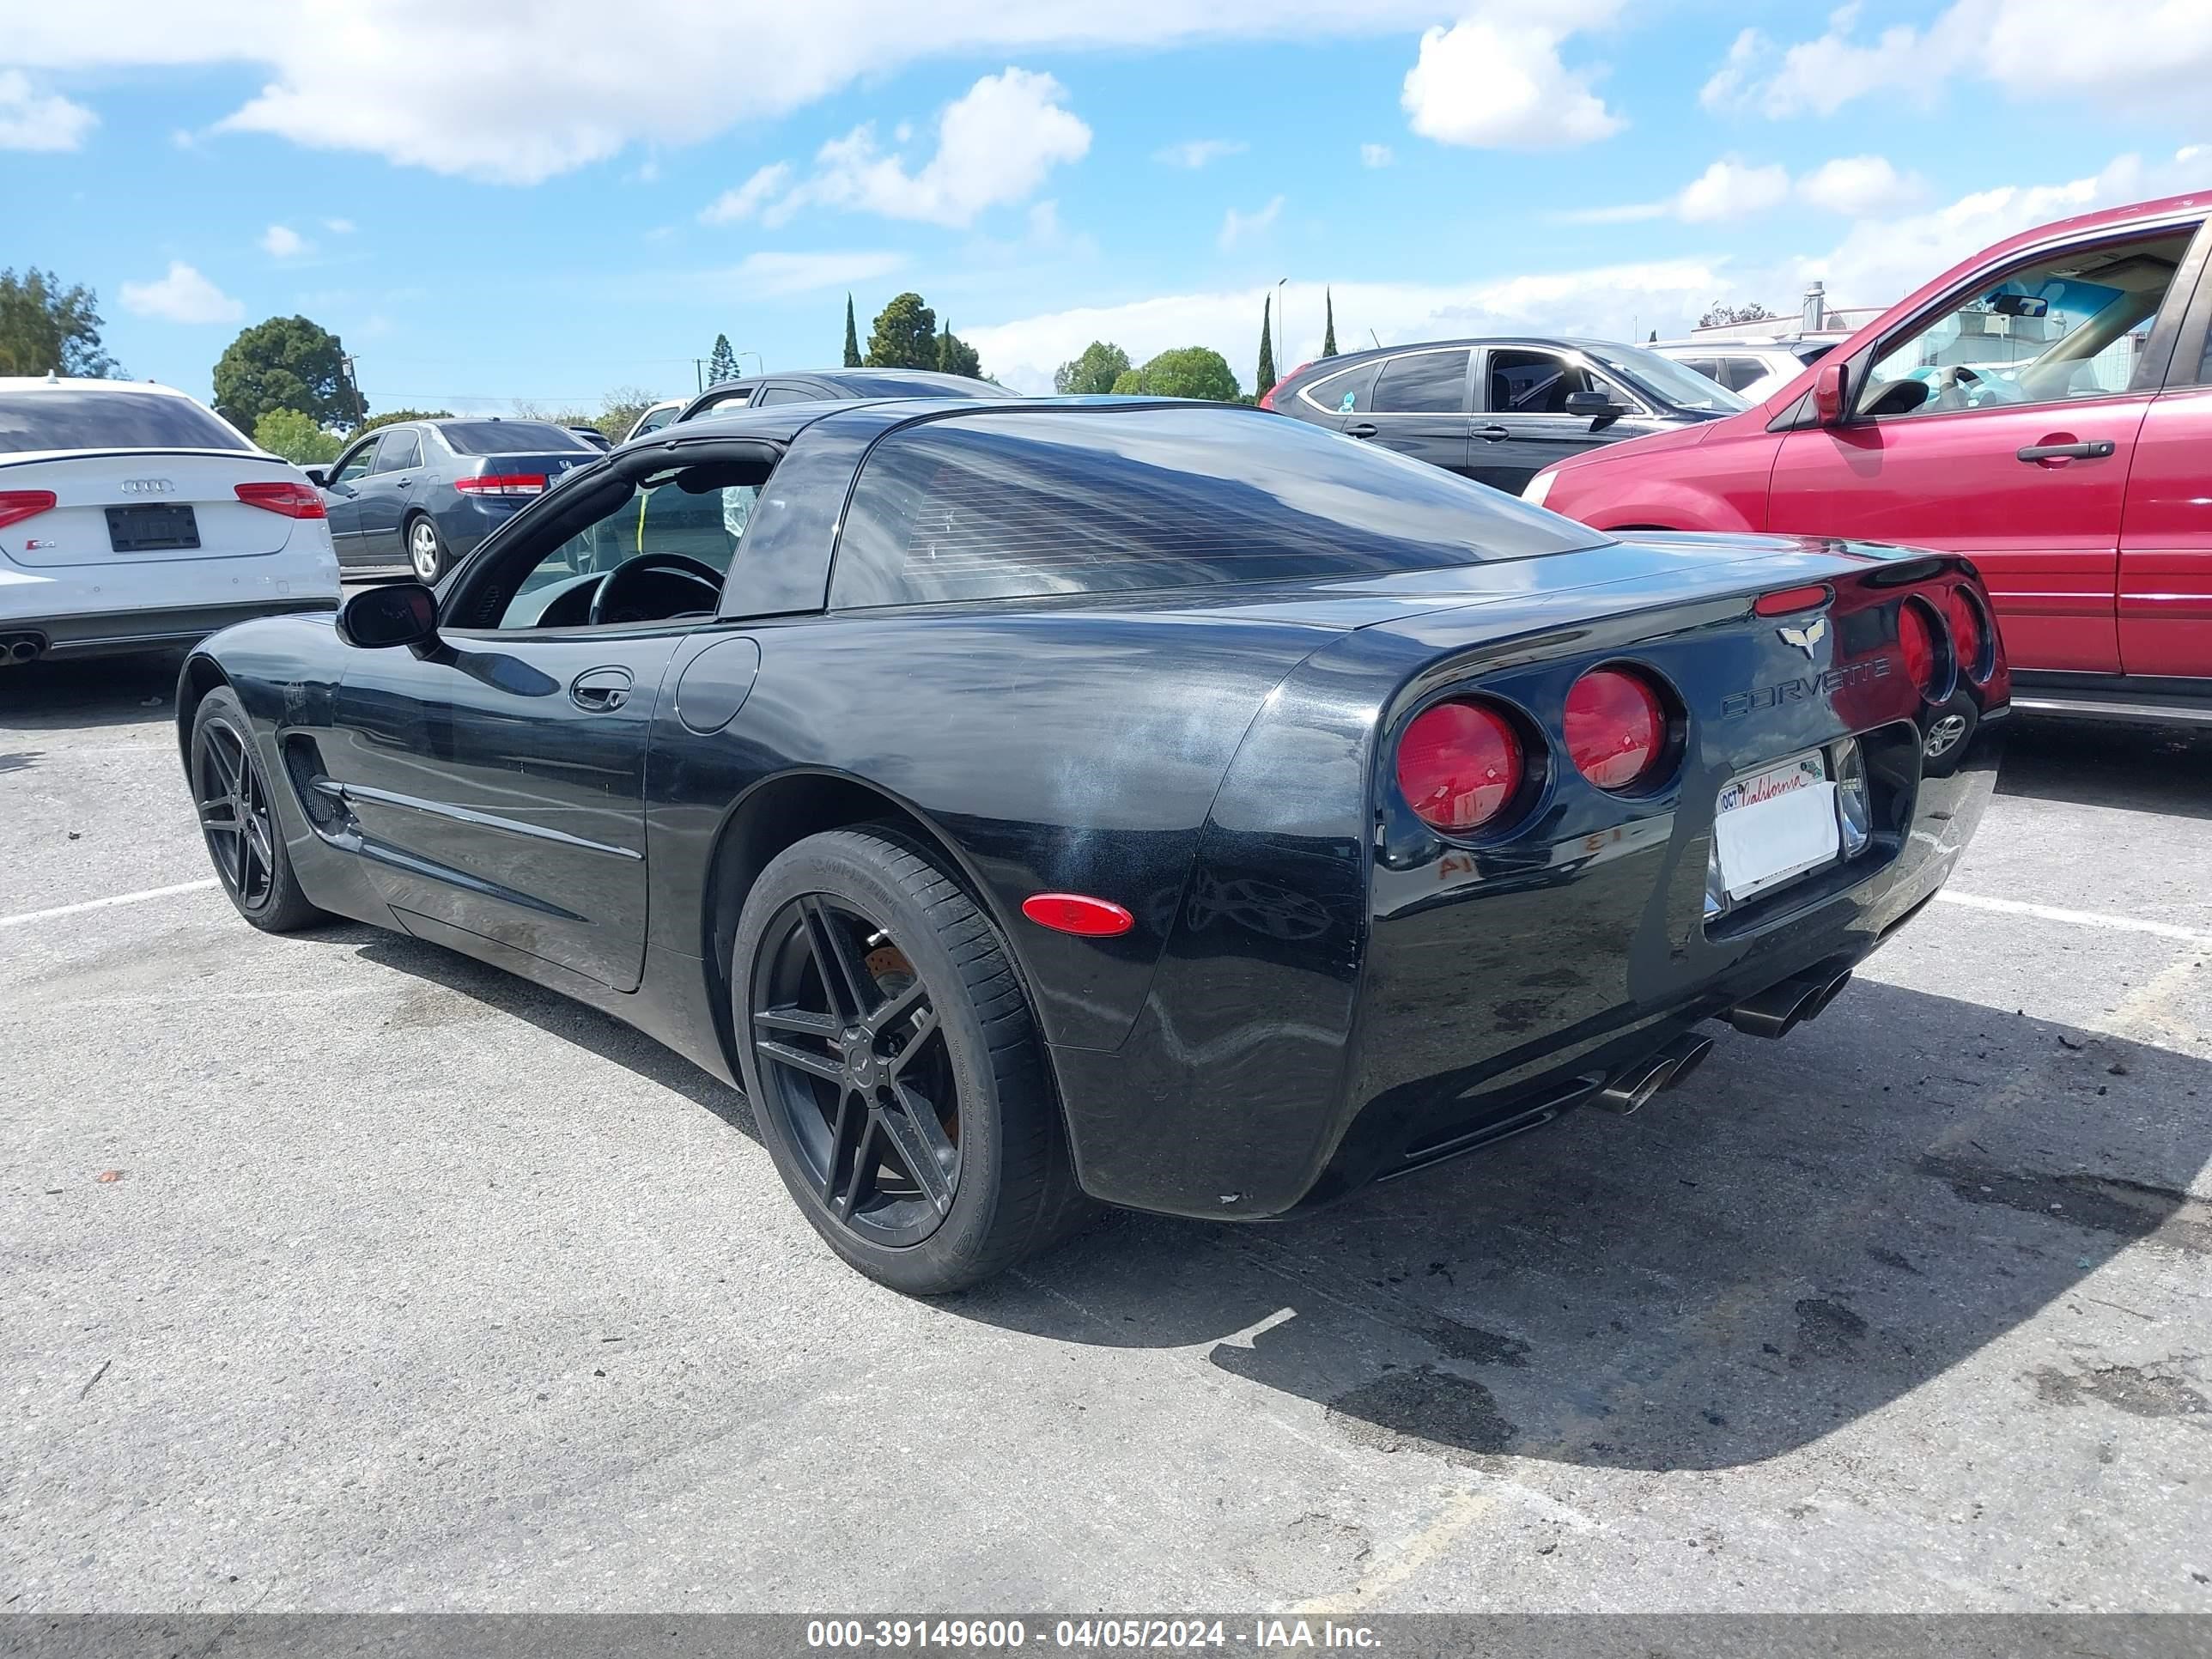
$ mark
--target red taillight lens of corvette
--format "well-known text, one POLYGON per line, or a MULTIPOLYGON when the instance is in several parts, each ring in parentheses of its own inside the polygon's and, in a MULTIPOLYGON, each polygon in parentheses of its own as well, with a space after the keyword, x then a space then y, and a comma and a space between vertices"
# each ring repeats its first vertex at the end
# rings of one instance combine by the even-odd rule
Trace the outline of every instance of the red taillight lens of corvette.
POLYGON ((1960 671, 1978 684, 1988 678, 1995 665, 1991 647, 1993 635, 1980 599, 1964 586, 1954 586, 1946 590, 1944 609, 1960 671))
POLYGON ((1496 822, 1515 801, 1528 770, 1524 746, 1510 722, 1495 708, 1476 700, 1462 699, 1437 703, 1413 719, 1400 738, 1395 763, 1396 781, 1409 805, 1424 822, 1441 832, 1468 833, 1496 822))
POLYGON ((1951 679, 1948 635, 1942 622, 1926 601, 1909 597, 1899 605, 1897 623, 1899 643, 1908 676, 1925 700, 1938 701, 1948 695, 1951 679))
POLYGON ((1632 789, 1650 779, 1666 757, 1668 723, 1664 703, 1656 688, 1640 674, 1618 668, 1596 668, 1579 678, 1565 699, 1564 732, 1568 756, 1584 777, 1601 789, 1616 792, 1632 789))
POLYGON ((455 478, 454 488, 465 495, 503 496, 536 495, 544 493, 548 481, 544 474, 489 474, 455 478))
POLYGON ((259 481, 240 483, 234 487, 235 496, 241 503, 296 520, 325 519, 327 515, 325 506, 319 492, 307 484, 287 481, 259 481))
POLYGON ((19 489, 15 490, 0 490, 0 527, 4 527, 53 509, 58 499, 54 492, 47 490, 19 489))
POLYGON ((1278 391, 1307 368, 1310 364, 1301 363, 1281 377, 1261 394, 1258 400, 1258 407, 1272 410, 1275 409, 1275 398, 1278 391))

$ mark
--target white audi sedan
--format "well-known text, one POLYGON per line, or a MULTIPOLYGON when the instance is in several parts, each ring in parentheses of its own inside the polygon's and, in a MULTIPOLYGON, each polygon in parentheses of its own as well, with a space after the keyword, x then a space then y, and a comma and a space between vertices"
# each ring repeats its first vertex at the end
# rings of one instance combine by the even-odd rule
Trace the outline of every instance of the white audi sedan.
POLYGON ((296 466, 265 452, 185 393, 148 383, 98 380, 0 377, 0 663, 158 648, 193 641, 232 623, 258 616, 335 607, 340 596, 338 572, 321 496, 296 466))

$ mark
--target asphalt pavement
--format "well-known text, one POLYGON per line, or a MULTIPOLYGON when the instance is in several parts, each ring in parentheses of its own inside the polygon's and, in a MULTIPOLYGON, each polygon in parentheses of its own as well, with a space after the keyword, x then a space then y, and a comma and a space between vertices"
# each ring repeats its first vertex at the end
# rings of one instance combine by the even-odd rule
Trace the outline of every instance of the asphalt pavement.
POLYGON ((428 945, 351 924, 273 939, 241 924, 208 878, 167 713, 173 662, 15 670, 0 676, 0 1606, 15 1612, 455 1609, 2212 1610, 2212 739, 2054 726, 2017 732, 1999 797, 1954 883, 1820 1019, 1778 1044, 1726 1034, 1695 1079, 1627 1120, 1589 1113, 1291 1224, 1240 1227, 1121 1216, 983 1291, 930 1304, 877 1289, 836 1261, 790 1206, 737 1094, 610 1019, 428 945))

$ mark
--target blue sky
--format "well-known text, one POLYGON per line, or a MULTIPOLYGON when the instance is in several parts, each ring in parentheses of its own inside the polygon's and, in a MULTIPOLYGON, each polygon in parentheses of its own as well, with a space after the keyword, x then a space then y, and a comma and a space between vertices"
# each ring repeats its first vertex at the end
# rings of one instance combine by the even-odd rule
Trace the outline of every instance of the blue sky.
POLYGON ((2212 185, 2212 4, 2147 0, 2101 34, 2075 0, 1953 0, 1818 8, 1669 0, 1176 3, 747 5, 695 0, 538 0, 528 7, 245 0, 8 0, 0 37, 0 183, 11 264, 36 263, 99 289, 109 347, 130 371, 206 395, 211 363, 241 325, 299 311, 342 334, 371 405, 502 409, 514 398, 592 408, 615 386, 685 392, 718 331, 774 368, 835 362, 848 288, 862 323, 898 289, 918 289, 1009 382, 1038 390, 1055 363, 1103 335, 1141 357, 1170 344, 1214 344, 1250 385, 1261 297, 1287 276, 1285 368, 1318 344, 1322 285, 1333 286, 1341 344, 1511 328, 1672 335, 1720 296, 1791 308, 1812 276, 1841 304, 1883 304, 1998 234, 2083 208, 2212 185))

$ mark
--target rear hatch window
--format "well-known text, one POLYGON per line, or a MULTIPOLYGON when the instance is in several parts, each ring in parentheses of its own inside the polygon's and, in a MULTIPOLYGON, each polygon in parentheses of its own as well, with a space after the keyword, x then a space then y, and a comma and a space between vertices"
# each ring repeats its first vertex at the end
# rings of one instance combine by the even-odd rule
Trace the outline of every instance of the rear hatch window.
POLYGON ((1604 535, 1443 471, 1280 416, 1212 407, 1014 410, 1003 405, 895 430, 875 446, 859 477, 836 556, 832 602, 843 607, 1097 592, 1247 582, 1346 579, 1540 556, 1606 544, 1604 535))
POLYGON ((0 393, 0 453, 144 448, 251 451, 252 446, 226 423, 185 398, 128 391, 54 386, 0 393))
POLYGON ((592 447, 565 428, 548 422, 521 421, 442 422, 438 428, 446 444, 457 454, 476 456, 526 453, 550 450, 586 449, 592 447))

